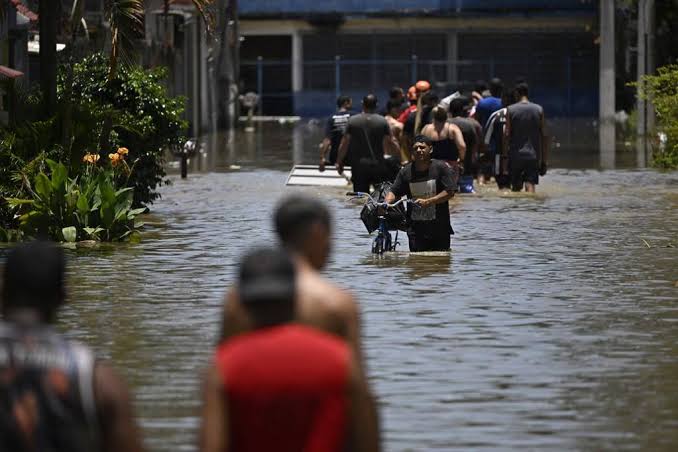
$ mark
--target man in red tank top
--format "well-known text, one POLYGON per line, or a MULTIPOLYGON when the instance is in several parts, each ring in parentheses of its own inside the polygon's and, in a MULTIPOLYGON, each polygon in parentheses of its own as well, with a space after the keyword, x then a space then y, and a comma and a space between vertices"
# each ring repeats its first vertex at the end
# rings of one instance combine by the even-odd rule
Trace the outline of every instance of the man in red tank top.
POLYGON ((217 348, 206 382, 201 437, 202 451, 291 451, 325 452, 346 450, 361 451, 379 450, 377 429, 369 415, 369 393, 359 365, 350 347, 340 338, 313 328, 293 323, 295 316, 295 268, 289 256, 282 251, 263 248, 249 253, 242 261, 238 286, 239 300, 254 329, 223 342, 217 348))

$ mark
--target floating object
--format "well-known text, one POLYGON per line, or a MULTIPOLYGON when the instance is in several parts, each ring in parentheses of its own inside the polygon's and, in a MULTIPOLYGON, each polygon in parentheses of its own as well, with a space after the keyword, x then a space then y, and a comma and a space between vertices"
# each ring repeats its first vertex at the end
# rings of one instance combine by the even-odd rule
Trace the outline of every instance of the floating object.
POLYGON ((344 187, 348 185, 351 177, 351 167, 345 167, 343 175, 338 174, 335 168, 328 165, 323 172, 320 172, 317 165, 295 165, 292 169, 287 180, 286 185, 310 186, 327 186, 344 187))

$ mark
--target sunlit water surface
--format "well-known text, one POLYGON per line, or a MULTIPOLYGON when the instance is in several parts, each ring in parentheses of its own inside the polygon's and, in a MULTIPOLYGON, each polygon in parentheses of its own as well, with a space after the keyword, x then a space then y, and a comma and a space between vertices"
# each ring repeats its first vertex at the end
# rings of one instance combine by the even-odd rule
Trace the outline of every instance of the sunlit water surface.
MULTIPOLYGON (((361 303, 364 339, 371 383, 379 400, 386 450, 676 450, 678 439, 678 175, 639 170, 555 169, 544 178, 537 196, 503 194, 490 187, 455 199, 450 207, 455 234, 451 253, 408 254, 405 236, 400 251, 378 258, 370 254, 370 239, 358 217, 360 205, 346 200, 343 189, 284 188, 291 160, 315 162, 313 130, 294 133, 290 129, 270 135, 252 134, 227 147, 220 137, 211 150, 193 160, 189 178, 162 189, 163 199, 155 204, 141 244, 70 250, 70 305, 65 308, 59 326, 112 361, 132 386, 147 446, 154 451, 196 450, 201 371, 208 361, 217 337, 223 294, 234 279, 239 256, 254 244, 274 243, 270 215, 277 198, 298 190, 323 198, 335 218, 334 253, 324 275, 352 291, 361 303)), ((582 168, 576 153, 575 158, 553 157, 561 168, 582 168)))

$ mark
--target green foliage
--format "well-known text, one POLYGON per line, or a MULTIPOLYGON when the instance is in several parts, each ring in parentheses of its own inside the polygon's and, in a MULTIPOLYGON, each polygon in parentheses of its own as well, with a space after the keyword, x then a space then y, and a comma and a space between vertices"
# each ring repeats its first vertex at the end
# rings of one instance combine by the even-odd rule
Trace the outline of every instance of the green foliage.
POLYGON ((655 151, 653 157, 654 165, 660 168, 669 169, 678 169, 678 65, 668 65, 658 69, 658 74, 645 76, 639 83, 635 84, 638 88, 639 96, 652 102, 656 110, 657 124, 658 131, 666 134, 666 143, 662 145, 655 145, 655 151))
POLYGON ((69 179, 67 167, 62 163, 47 159, 46 162, 49 168, 49 176, 43 171, 38 172, 27 189, 31 196, 27 199, 9 198, 5 199, 10 207, 17 212, 20 232, 30 237, 48 237, 52 240, 70 242, 88 239, 93 240, 118 241, 137 238, 138 229, 144 225, 135 218, 147 208, 133 209, 133 189, 129 187, 117 188, 116 184, 121 172, 132 171, 128 167, 121 171, 114 167, 104 168, 96 166, 95 162, 88 164, 83 174, 69 179))
MULTIPOLYGON (((101 112, 103 116, 108 115, 115 120, 110 137, 105 137, 105 142, 109 142, 113 148, 123 144, 130 150, 130 159, 138 159, 137 168, 131 179, 134 189, 134 205, 144 205, 152 202, 160 196, 155 189, 164 182, 165 175, 163 157, 163 151, 166 147, 182 145, 185 141, 184 132, 188 125, 181 117, 184 110, 185 99, 169 97, 162 83, 166 76, 166 70, 162 69, 144 70, 138 67, 120 67, 113 79, 108 80, 108 62, 104 54, 95 54, 84 59, 73 67, 73 81, 72 98, 75 105, 88 106, 89 110, 101 112)), ((102 129, 99 122, 99 128, 89 129, 89 138, 93 135, 97 138, 102 129), (91 134, 94 129, 98 134, 91 134)))

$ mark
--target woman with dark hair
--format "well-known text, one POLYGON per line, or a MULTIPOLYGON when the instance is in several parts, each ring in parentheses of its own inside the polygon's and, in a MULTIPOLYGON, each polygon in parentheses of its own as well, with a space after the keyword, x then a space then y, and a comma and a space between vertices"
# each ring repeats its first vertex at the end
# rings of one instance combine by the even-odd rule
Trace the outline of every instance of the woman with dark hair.
POLYGON ((431 139, 433 151, 432 152, 432 158, 443 161, 460 175, 460 168, 461 164, 464 160, 466 152, 466 144, 461 130, 458 126, 447 121, 448 117, 448 112, 443 106, 435 106, 432 111, 433 122, 427 125, 423 128, 421 134, 431 139))

